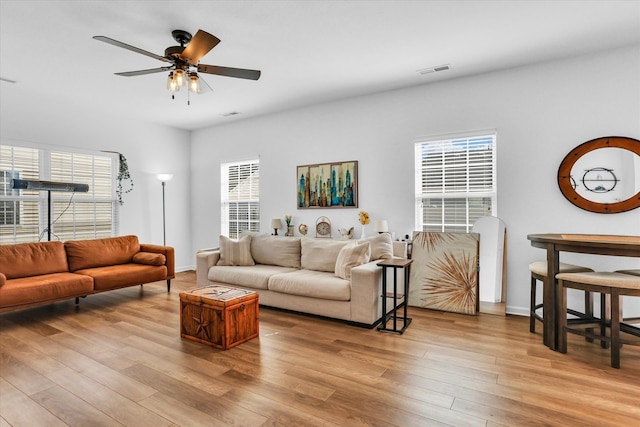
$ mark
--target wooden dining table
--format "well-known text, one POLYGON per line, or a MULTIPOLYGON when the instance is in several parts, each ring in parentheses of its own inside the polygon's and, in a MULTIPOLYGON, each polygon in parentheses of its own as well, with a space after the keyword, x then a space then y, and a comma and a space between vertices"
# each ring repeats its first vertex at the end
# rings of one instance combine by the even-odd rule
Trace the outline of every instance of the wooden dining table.
POLYGON ((559 234, 548 233, 544 234, 529 234, 527 237, 533 247, 546 249, 547 269, 547 277, 553 279, 547 281, 543 291, 543 343, 553 350, 558 350, 558 333, 559 317, 564 313, 559 313, 557 282, 555 278, 559 268, 559 252, 568 252, 614 256, 635 257, 640 257, 640 236, 581 234, 559 234))

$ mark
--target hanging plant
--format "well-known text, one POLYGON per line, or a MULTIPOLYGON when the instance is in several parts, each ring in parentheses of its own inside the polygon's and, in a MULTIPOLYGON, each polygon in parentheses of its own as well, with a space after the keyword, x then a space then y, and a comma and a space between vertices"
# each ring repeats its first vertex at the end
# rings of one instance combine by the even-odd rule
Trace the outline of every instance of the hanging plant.
POLYGON ((119 204, 122 205, 124 204, 122 197, 123 193, 123 181, 128 180, 130 181, 128 189, 124 191, 124 194, 131 192, 133 189, 133 181, 130 175, 128 166, 127 161, 124 155, 120 153, 116 153, 119 155, 119 172, 117 178, 117 189, 116 191, 118 199, 119 204))

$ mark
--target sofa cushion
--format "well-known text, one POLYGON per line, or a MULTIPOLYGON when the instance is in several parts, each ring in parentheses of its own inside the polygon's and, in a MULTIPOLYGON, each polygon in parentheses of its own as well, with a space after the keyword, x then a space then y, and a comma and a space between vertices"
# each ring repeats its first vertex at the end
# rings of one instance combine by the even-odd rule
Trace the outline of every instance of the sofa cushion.
POLYGON ((380 233, 380 234, 358 240, 358 243, 369 242, 371 246, 371 252, 370 259, 373 260, 385 259, 389 259, 393 258, 393 241, 389 233, 380 233))
POLYGON ((64 243, 66 249, 69 266, 69 270, 73 272, 84 269, 130 263, 134 255, 140 251, 140 245, 137 236, 130 235, 128 236, 89 240, 68 241, 64 243))
POLYGON ((132 259, 134 263, 150 265, 159 266, 165 265, 166 261, 166 257, 162 254, 158 253, 144 252, 139 252, 134 255, 132 259))
POLYGON ((301 247, 300 238, 294 237, 282 237, 263 234, 252 235, 251 246, 251 255, 256 263, 261 264, 273 265, 287 267, 300 268, 301 264, 301 247))
POLYGON ((126 264, 122 264, 85 269, 75 271, 79 275, 84 275, 93 278, 93 286, 96 291, 100 291, 119 288, 121 287, 139 285, 164 280, 167 275, 167 268, 164 266, 155 266, 131 263, 126 264))
POLYGON ((2 273, 0 273, 0 287, 4 285, 5 284, 7 279, 6 280, 6 276, 2 273))
POLYGON ((247 266, 256 265, 251 255, 250 248, 252 236, 248 235, 236 240, 221 235, 219 238, 220 254, 220 258, 218 261, 217 265, 224 266, 247 266))
POLYGON ((330 300, 349 301, 351 296, 350 291, 350 282, 336 276, 332 273, 308 270, 297 270, 292 272, 281 274, 276 274, 270 277, 268 283, 268 288, 270 291, 302 296, 330 300))
POLYGON ((343 246, 353 242, 319 238, 301 238, 301 269, 330 272, 335 274, 335 267, 338 254, 343 246))
POLYGON ((298 271, 294 268, 256 264, 258 265, 241 267, 233 266, 221 266, 217 265, 210 268, 207 277, 210 281, 242 286, 257 289, 268 289, 268 279, 275 274, 298 271))
POLYGON ((351 278, 351 272, 352 268, 369 262, 371 247, 369 242, 365 242, 357 244, 344 246, 340 251, 337 258, 335 266, 335 275, 343 279, 350 280, 351 278))
POLYGON ((36 276, 12 279, 7 281, 4 286, 0 287, 0 299, 2 308, 42 302, 53 301, 61 299, 87 295, 93 293, 93 281, 91 277, 67 272, 62 273, 44 274, 36 276))
POLYGON ((5 245, 0 245, 0 271, 5 275, 7 279, 12 279, 56 273, 69 272, 64 243, 56 241, 50 242, 28 243, 5 245))

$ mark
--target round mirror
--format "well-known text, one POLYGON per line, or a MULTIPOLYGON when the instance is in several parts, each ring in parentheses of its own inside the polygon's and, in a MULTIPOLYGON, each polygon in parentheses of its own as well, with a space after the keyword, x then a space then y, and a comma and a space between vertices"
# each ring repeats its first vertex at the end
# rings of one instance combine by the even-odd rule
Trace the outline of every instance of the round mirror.
POLYGON ((640 207, 640 141, 635 139, 623 137, 604 137, 585 142, 574 149, 563 159, 558 171, 558 184, 563 195, 573 204, 588 211, 600 213, 615 213, 627 211, 640 207))

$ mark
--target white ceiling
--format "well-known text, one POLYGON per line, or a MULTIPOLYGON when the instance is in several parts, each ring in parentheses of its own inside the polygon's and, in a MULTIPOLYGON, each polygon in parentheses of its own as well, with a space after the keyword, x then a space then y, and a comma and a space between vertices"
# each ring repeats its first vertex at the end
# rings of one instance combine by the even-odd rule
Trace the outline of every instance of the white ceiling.
POLYGON ((344 98, 460 77, 640 43, 640 1, 209 1, 0 1, 0 76, 18 83, 0 82, 3 109, 22 103, 71 112, 89 111, 104 116, 121 115, 184 129, 195 129, 249 117, 344 98), (255 81, 208 75, 203 76, 214 92, 191 97, 190 107, 183 89, 173 101, 166 87, 166 73, 132 77, 116 76, 112 73, 165 66, 163 62, 91 39, 95 35, 104 35, 162 56, 166 47, 176 44, 171 35, 173 29, 184 29, 194 34, 200 28, 220 38, 221 43, 201 59, 201 63, 262 70, 261 80, 255 81), (421 75, 416 70, 450 63, 450 71, 421 75), (240 112, 236 116, 224 117, 228 112, 240 112))

